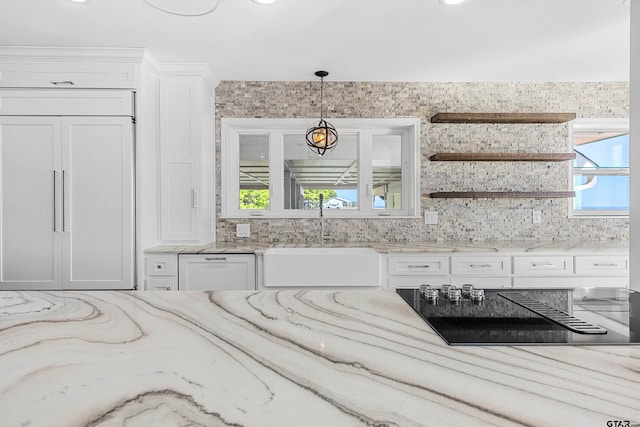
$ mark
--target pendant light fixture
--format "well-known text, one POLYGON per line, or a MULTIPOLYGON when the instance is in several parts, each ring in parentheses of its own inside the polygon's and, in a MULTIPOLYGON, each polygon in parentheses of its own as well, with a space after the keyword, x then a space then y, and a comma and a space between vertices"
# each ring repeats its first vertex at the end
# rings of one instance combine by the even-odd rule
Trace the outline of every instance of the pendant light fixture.
POLYGON ((329 73, 326 71, 318 71, 314 74, 321 79, 320 94, 320 119, 317 125, 311 126, 306 133, 306 140, 307 144, 312 151, 317 152, 319 156, 323 156, 327 151, 336 147, 338 140, 338 134, 334 126, 332 125, 324 119, 323 102, 323 80, 329 73))

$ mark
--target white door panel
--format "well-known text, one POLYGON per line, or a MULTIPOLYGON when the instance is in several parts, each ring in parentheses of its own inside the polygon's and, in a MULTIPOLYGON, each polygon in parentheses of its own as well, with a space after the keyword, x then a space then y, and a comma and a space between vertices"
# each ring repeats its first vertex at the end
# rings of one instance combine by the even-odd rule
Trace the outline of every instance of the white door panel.
POLYGON ((62 269, 60 255, 61 233, 57 231, 60 227, 61 202, 60 197, 60 174, 56 172, 60 170, 60 119, 53 117, 0 117, 0 289, 28 288, 47 289, 59 287, 62 269))
POLYGON ((64 276, 63 288, 68 289, 90 288, 103 289, 132 288, 133 232, 133 132, 130 117, 64 117, 63 122, 63 178, 65 204, 64 219, 64 276))

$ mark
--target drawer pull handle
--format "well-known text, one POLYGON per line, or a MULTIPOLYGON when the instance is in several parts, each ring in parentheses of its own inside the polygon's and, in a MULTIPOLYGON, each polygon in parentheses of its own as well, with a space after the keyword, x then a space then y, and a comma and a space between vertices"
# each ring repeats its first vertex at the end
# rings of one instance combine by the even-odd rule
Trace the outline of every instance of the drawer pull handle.
POLYGON ((427 264, 423 265, 410 265, 406 266, 410 269, 417 268, 427 268, 425 269, 431 268, 431 266, 427 264))
POLYGON ((596 263, 595 262, 594 267, 616 267, 619 265, 615 263, 596 263))
POLYGON ((74 82, 72 81, 51 81, 50 83, 53 85, 57 86, 58 85, 69 85, 73 86, 74 84, 74 82))
POLYGON ((225 257, 206 257, 205 260, 208 261, 225 261, 228 259, 225 257))
POLYGON ((542 263, 540 264, 534 263, 531 265, 535 268, 545 268, 543 267, 553 268, 557 266, 555 264, 547 263, 542 263))
POLYGON ((491 268, 492 266, 492 264, 472 264, 471 263, 470 268, 491 268))

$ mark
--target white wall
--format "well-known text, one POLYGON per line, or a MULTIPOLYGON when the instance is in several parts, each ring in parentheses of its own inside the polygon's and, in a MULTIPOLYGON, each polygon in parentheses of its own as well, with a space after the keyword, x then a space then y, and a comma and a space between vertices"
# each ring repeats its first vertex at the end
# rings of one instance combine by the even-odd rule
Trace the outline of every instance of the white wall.
POLYGON ((631 2, 631 63, 630 86, 630 161, 632 166, 630 170, 631 178, 630 186, 631 190, 631 205, 630 248, 631 254, 630 259, 631 289, 640 290, 640 165, 640 3, 636 0, 631 2))

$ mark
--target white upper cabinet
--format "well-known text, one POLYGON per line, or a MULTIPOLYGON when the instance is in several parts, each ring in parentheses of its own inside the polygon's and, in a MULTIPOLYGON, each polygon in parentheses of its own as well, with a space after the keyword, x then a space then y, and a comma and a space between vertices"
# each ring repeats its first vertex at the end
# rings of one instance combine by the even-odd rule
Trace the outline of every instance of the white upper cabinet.
POLYGON ((141 56, 145 55, 144 49, 92 49, 70 48, 22 47, 3 47, 0 52, 0 59, 2 63, 0 73, 0 87, 11 88, 78 88, 135 89, 138 83, 138 66, 141 56), (35 59, 40 57, 44 60, 35 59))
POLYGON ((160 76, 160 105, 159 112, 160 134, 160 198, 161 240, 168 241, 201 242, 205 243, 215 239, 214 208, 213 202, 214 180, 213 167, 214 163, 213 136, 213 116, 212 105, 213 89, 199 76, 178 75, 160 76))

